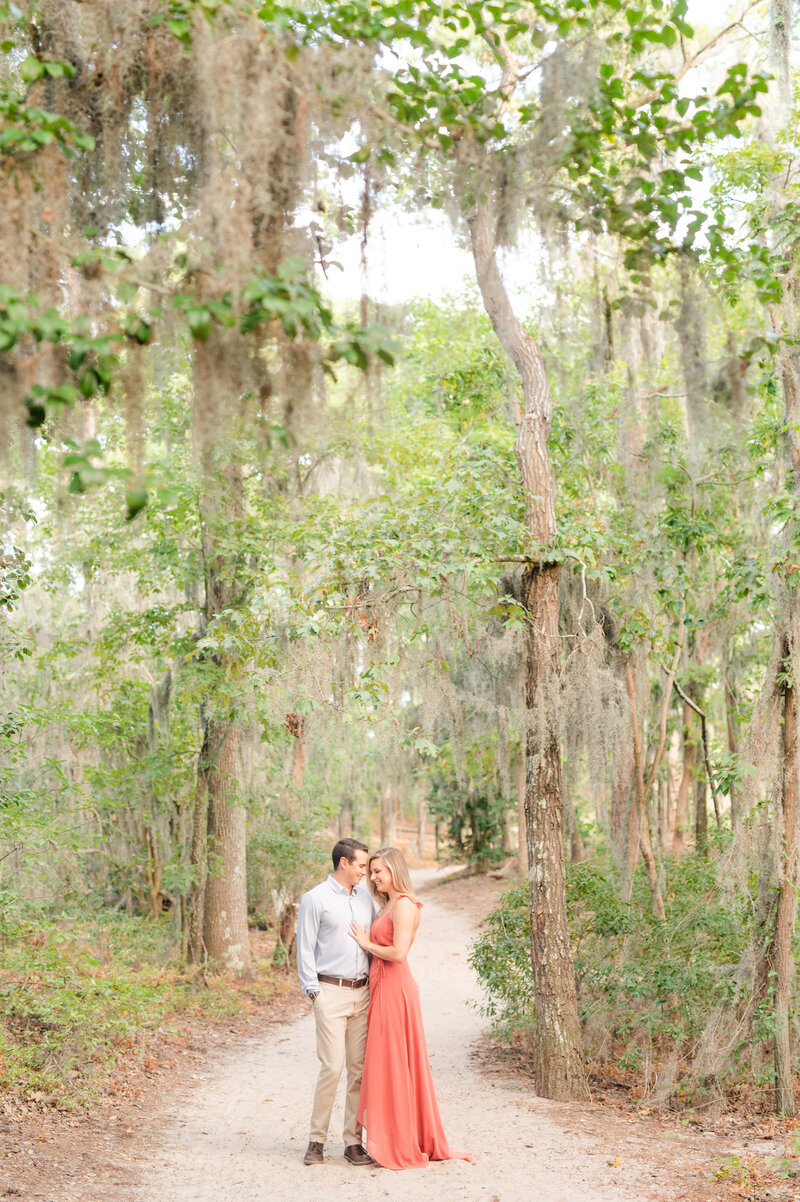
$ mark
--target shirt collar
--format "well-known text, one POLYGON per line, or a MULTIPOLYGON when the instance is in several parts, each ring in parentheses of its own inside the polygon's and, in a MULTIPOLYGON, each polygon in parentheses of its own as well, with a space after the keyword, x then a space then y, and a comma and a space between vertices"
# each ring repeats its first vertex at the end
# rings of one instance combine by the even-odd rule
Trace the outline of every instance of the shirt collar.
POLYGON ((328 874, 327 881, 330 887, 337 893, 351 896, 351 895, 347 888, 336 881, 332 874, 328 874))

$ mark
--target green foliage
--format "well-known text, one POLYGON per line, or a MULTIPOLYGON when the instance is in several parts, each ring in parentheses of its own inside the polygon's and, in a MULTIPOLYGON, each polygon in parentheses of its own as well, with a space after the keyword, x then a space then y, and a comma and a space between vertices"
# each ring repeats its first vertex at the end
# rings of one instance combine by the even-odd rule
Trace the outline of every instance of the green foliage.
POLYGON ((484 932, 474 945, 470 954, 470 962, 488 995, 482 1010, 491 1018, 496 1031, 508 1037, 528 1029, 535 1019, 531 964, 529 887, 525 883, 516 885, 506 892, 486 920, 484 932))
POLYGON ((35 428, 42 426, 47 416, 55 416, 66 406, 74 405, 79 396, 86 398, 109 391, 116 350, 123 339, 120 334, 92 334, 88 319, 67 320, 54 309, 39 311, 35 297, 20 295, 17 289, 0 283, 0 352, 8 352, 27 336, 37 343, 63 344, 67 353, 67 364, 75 380, 74 384, 52 387, 34 384, 25 402, 28 412, 28 424, 35 428))
MULTIPOLYGON (((263 323, 278 321, 289 338, 305 337, 316 341, 329 340, 322 361, 324 370, 333 376, 332 365, 340 360, 362 370, 367 369, 373 356, 390 367, 394 361, 395 341, 383 327, 375 326, 369 329, 362 329, 351 325, 340 328, 334 318, 333 312, 317 290, 305 281, 306 265, 299 258, 290 258, 274 277, 264 275, 254 278, 244 289, 242 299, 246 307, 242 320, 242 329, 246 333, 256 329, 263 323)), ((210 316, 207 329, 210 334, 210 316)), ((201 336, 193 329, 195 337, 201 336)))
MULTIPOLYGON (((36 963, 24 957, 34 899, 48 870, 63 897, 87 911, 122 905, 149 925, 120 920, 120 946, 161 939, 161 952, 142 953, 141 987, 149 983, 149 963, 178 953, 176 932, 157 920, 161 890, 185 899, 193 882, 189 856, 201 726, 209 718, 241 721, 262 734, 251 789, 232 782, 229 797, 248 803, 249 902, 258 915, 277 917, 319 865, 321 833, 338 813, 375 827, 375 798, 387 778, 398 794, 428 796, 431 816, 446 829, 447 855, 483 867, 502 855, 508 810, 516 807, 508 779, 523 720, 516 642, 525 621, 514 565, 545 554, 562 564, 565 697, 572 675, 585 683, 587 726, 608 722, 613 730, 583 763, 592 730, 578 731, 565 710, 568 762, 579 803, 607 808, 605 782, 627 735, 618 699, 620 656, 636 660, 641 692, 645 769, 653 756, 664 698, 664 672, 683 638, 679 684, 702 693, 710 729, 713 782, 731 797, 749 775, 741 750, 730 750, 755 703, 779 587, 797 574, 791 542, 775 551, 774 532, 790 533, 797 507, 786 485, 780 384, 762 305, 779 297, 779 277, 791 261, 798 210, 793 194, 779 213, 769 196, 778 172, 790 175, 795 135, 789 130, 775 148, 734 147, 758 117, 768 82, 741 62, 694 96, 661 53, 692 38, 684 3, 626 6, 620 0, 229 4, 228 0, 162 0, 152 21, 181 43, 136 81, 93 156, 91 139, 59 114, 29 106, 24 95, 1 94, 0 150, 9 179, 44 188, 41 151, 80 152, 61 200, 89 200, 100 228, 64 225, 66 259, 36 262, 30 289, 56 279, 47 300, 0 287, 0 355, 12 355, 35 436, 35 503, 3 504, 0 654, 18 658, 0 741, 0 925, 11 951, 6 1057, 21 1081, 110 1057, 164 998, 137 991, 137 982, 49 924, 36 963), (466 213, 492 187, 501 240, 511 240, 518 213, 532 214, 554 246, 547 274, 544 249, 532 258, 538 300, 525 321, 543 349, 556 403, 549 446, 557 482, 557 535, 551 547, 530 546, 514 449, 515 377, 474 304, 415 305, 402 355, 384 327, 340 315, 316 284, 309 261, 289 259, 269 271, 229 264, 229 245, 199 218, 220 211, 189 184, 214 179, 241 222, 249 204, 275 206, 253 234, 254 259, 275 264, 269 230, 289 228, 312 197, 287 185, 281 163, 301 161, 305 126, 321 167, 364 175, 364 213, 338 199, 329 227, 356 229, 379 193, 466 213), (193 78, 191 53, 198 19, 212 22, 207 48, 250 27, 268 51, 252 60, 285 60, 295 111, 263 121, 288 135, 249 178, 238 143, 249 131, 203 126, 204 105, 189 112, 178 80, 193 78), (708 430, 694 429, 683 355, 687 281, 692 274, 708 329, 707 376, 696 389, 708 409, 708 430), (310 717, 303 789, 289 792, 284 714, 310 717), (216 428, 198 440, 191 393, 218 388, 216 428), (78 314, 66 266, 103 300, 91 317, 78 314), (375 65, 359 95, 325 90, 375 65), (171 693, 157 720, 153 698, 169 670, 171 693), (174 53, 175 76, 154 69, 174 53), (369 369, 367 395, 352 382, 369 369), (157 160, 175 179, 156 179, 157 160)), ((720 898, 703 859, 668 866, 666 923, 654 922, 639 878, 631 907, 620 902, 619 881, 599 854, 568 872, 569 908, 588 1045, 620 1064, 636 1067, 672 1051, 686 1064, 712 1007, 732 999, 750 911, 720 898)), ((474 953, 494 1018, 510 1031, 532 1022, 526 896, 514 890, 494 914, 474 953)), ((33 28, 6 4, 10 77, 58 100, 80 84, 70 67, 29 53, 33 28)), ((664 712, 670 743, 683 724, 674 699, 664 712)), ((35 236, 56 257, 62 251, 38 217, 35 236)), ((325 210, 323 170, 313 200, 325 210)))
MULTIPOLYGON (((144 1059, 149 1041, 159 1029, 177 1031, 183 1016, 238 1016, 252 1008, 252 1000, 221 979, 210 986, 197 982, 182 969, 169 925, 158 925, 107 912, 91 918, 62 916, 57 923, 42 916, 33 923, 28 917, 3 930, 0 951, 0 1088, 24 1097, 33 1094, 67 1109, 84 1109, 104 1088, 118 1063, 144 1059)), ((262 966, 252 992, 263 1001, 275 990, 275 982, 262 966)))
MULTIPOLYGON (((567 900, 580 1007, 588 1057, 596 1063, 611 1063, 640 1074, 647 1059, 651 1066, 675 1054, 687 1079, 691 1079, 692 1059, 698 1039, 717 1005, 730 1003, 738 991, 736 971, 747 944, 751 909, 749 899, 728 900, 718 890, 715 864, 702 856, 688 856, 669 864, 665 891, 666 921, 654 920, 642 871, 638 874, 632 905, 622 903, 616 873, 608 859, 598 854, 579 864, 567 864, 567 900)), ((486 929, 475 945, 470 959, 489 995, 485 1010, 506 1036, 523 1033, 535 1019, 531 989, 529 903, 527 883, 508 891, 487 921, 486 929)), ((732 1047, 718 1074, 723 1082, 737 1079, 737 1046, 732 1047)))
POLYGON ((272 919, 278 919, 284 904, 298 898, 315 878, 322 874, 330 852, 330 840, 325 829, 330 817, 318 805, 305 805, 295 800, 293 805, 274 800, 260 812, 257 804, 252 806, 247 851, 248 891, 254 905, 260 909, 269 903, 267 912, 272 919))
MULTIPOLYGON (((14 527, 36 522, 36 515, 30 507, 13 489, 0 492, 0 609, 12 613, 18 606, 21 592, 31 584, 31 563, 24 549, 14 542, 14 527)), ((17 657, 24 652, 24 644, 19 644, 20 651, 17 657)))
POLYGON ((486 736, 464 748, 461 769, 457 771, 451 744, 444 745, 428 770, 429 785, 428 806, 432 818, 444 827, 448 859, 452 862, 463 862, 481 872, 504 857, 503 840, 508 812, 516 803, 502 795, 498 776, 497 747, 486 736))
MULTIPOLYGON (((76 150, 91 150, 94 146, 94 139, 77 128, 73 122, 60 115, 28 105, 23 97, 13 95, 0 85, 0 155, 13 156, 29 156, 52 144, 57 144, 68 157, 72 157, 76 150)), ((41 76, 60 77, 67 73, 67 63, 49 63, 30 58, 20 68, 26 83, 41 76)))

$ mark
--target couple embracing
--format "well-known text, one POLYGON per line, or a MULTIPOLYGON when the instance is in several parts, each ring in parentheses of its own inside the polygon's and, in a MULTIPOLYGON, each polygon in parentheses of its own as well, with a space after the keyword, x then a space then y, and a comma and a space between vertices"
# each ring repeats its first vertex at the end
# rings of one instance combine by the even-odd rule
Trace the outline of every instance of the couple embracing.
POLYGON ((406 961, 419 924, 421 904, 414 895, 405 858, 396 848, 386 848, 369 855, 366 845, 351 839, 342 839, 332 848, 333 871, 326 880, 304 895, 299 910, 297 941, 298 971, 304 993, 312 999, 320 1070, 314 1099, 306 1164, 323 1164, 323 1150, 341 1070, 345 1066, 347 1077, 344 1123, 345 1158, 351 1165, 404 1169, 424 1166, 430 1160, 467 1159, 449 1149, 437 1106, 424 1037, 418 988, 406 961), (369 893, 360 883, 369 875, 369 893))

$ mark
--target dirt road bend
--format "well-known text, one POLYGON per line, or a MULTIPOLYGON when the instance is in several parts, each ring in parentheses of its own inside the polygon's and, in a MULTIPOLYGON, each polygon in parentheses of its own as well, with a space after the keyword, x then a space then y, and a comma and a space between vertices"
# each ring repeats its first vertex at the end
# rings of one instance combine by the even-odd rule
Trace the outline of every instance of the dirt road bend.
MULTIPOLYGON (((403 1202, 429 1199, 444 1202, 623 1202, 635 1199, 671 1199, 701 1197, 690 1188, 684 1171, 698 1146, 680 1148, 683 1136, 645 1132, 598 1108, 548 1103, 502 1074, 485 1073, 469 1053, 484 1034, 485 1023, 471 1004, 480 994, 468 961, 468 949, 476 928, 475 905, 454 906, 442 898, 450 886, 427 888, 424 873, 416 878, 425 902, 420 930, 409 960, 420 986, 431 1065, 445 1128, 452 1146, 470 1152, 474 1163, 448 1162, 403 1172, 352 1168, 341 1158, 342 1085, 322 1166, 302 1165, 317 1067, 311 1010, 295 1022, 271 1031, 266 1039, 220 1053, 191 1086, 180 1086, 166 1098, 159 1140, 147 1165, 143 1165, 135 1202, 335 1202, 356 1197, 403 1202)), ((691 1173, 697 1186, 708 1177, 691 1173)))

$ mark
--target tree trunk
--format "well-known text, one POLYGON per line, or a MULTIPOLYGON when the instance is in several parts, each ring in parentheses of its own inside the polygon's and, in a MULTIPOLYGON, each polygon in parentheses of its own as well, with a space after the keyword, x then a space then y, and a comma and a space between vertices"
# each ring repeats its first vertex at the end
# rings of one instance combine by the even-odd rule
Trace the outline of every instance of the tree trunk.
POLYGON ((209 719, 209 754, 205 768, 208 805, 208 874, 205 893, 204 940, 209 960, 224 970, 250 971, 250 957, 247 915, 246 866, 246 808, 240 800, 240 760, 242 733, 240 722, 233 719, 209 719))
POLYGON ((305 767, 305 755, 304 724, 302 718, 295 734, 290 778, 294 788, 299 790, 303 782, 305 767))
POLYGON ((663 848, 665 854, 672 852, 674 847, 678 816, 677 795, 681 777, 681 736, 679 731, 674 730, 671 738, 667 762, 669 806, 667 820, 667 828, 663 848))
POLYGON ((523 596, 527 611, 525 636, 526 750, 526 785, 525 808, 530 887, 531 949, 536 1020, 533 1037, 536 1084, 539 1095, 560 1100, 582 1100, 588 1098, 567 918, 563 842, 564 820, 559 739, 561 645, 558 625, 560 564, 547 558, 556 534, 553 481, 547 443, 552 417, 552 403, 541 351, 515 315, 498 270, 492 217, 487 203, 479 202, 468 218, 477 278, 485 307, 499 341, 519 370, 525 406, 517 432, 515 448, 526 499, 526 525, 530 536, 532 557, 523 574, 523 596))
POLYGON ((203 740, 199 757, 194 799, 191 854, 191 881, 187 910, 188 926, 185 932, 187 962, 197 965, 204 964, 206 957, 204 938, 204 921, 207 877, 207 839, 208 817, 207 765, 210 758, 208 721, 203 717, 203 740))
POLYGON ((791 1044, 791 989, 793 973, 792 936, 795 918, 797 895, 796 819, 798 796, 798 767, 797 740, 798 736, 797 691, 791 674, 795 664, 787 644, 784 662, 784 681, 781 687, 783 719, 781 803, 782 837, 778 902, 774 930, 773 963, 775 978, 774 1016, 775 1020, 774 1060, 775 1076, 775 1106, 778 1114, 793 1116, 796 1112, 793 1085, 794 1077, 791 1044))
MULTIPOLYGON (((734 720, 735 716, 736 700, 731 681, 731 670, 730 663, 726 653, 723 670, 724 693, 728 749, 732 757, 737 756, 737 744, 734 720)), ((729 787, 729 795, 732 828, 735 832, 739 826, 738 789, 731 783, 729 787)))
POLYGON ((666 916, 658 878, 658 872, 652 848, 646 790, 635 691, 635 683, 631 666, 629 662, 626 666, 626 682, 630 701, 635 772, 635 781, 633 817, 637 827, 642 854, 647 873, 653 911, 654 915, 661 920, 666 916))
POLYGON ((338 832, 338 839, 351 837, 353 829, 351 803, 348 799, 341 799, 339 809, 338 832))
POLYGON ((670 829, 669 824, 670 802, 669 775, 668 769, 666 773, 659 782, 658 801, 658 843, 660 852, 662 856, 669 845, 669 835, 670 829))
POLYGON ((676 800, 675 827, 672 850, 674 855, 680 855, 685 850, 689 808, 688 800, 690 787, 694 776, 695 746, 691 724, 693 712, 688 704, 684 703, 683 710, 683 770, 676 800))
POLYGON ((708 819, 707 796, 707 783, 704 776, 699 776, 695 783, 695 851, 702 856, 708 856, 708 819))
MULTIPOLYGON (((205 798, 207 836, 205 868, 192 862, 199 877, 204 877, 202 930, 203 953, 220 968, 247 974, 251 968, 247 916, 246 853, 246 819, 243 744, 245 727, 239 714, 243 708, 244 691, 241 685, 230 695, 230 669, 236 666, 236 660, 219 652, 211 657, 214 671, 208 697, 204 703, 205 729, 203 749, 198 766, 198 790, 205 798)), ((240 467, 229 457, 222 472, 215 470, 214 456, 209 450, 205 455, 209 493, 204 502, 205 622, 209 623, 229 609, 241 607, 247 588, 235 549, 235 533, 243 518, 243 481, 240 467)), ((202 375, 210 350, 205 343, 202 350, 196 348, 197 371, 202 375)), ((199 933, 194 929, 191 942, 193 958, 198 945, 199 933)), ((202 850, 201 838, 195 829, 199 855, 202 850)))
POLYGON ((576 811, 568 788, 562 788, 562 793, 567 833, 569 838, 570 858, 571 862, 578 863, 584 860, 586 854, 584 844, 578 824, 576 811))
POLYGON ((517 807, 518 835, 518 864, 520 873, 524 876, 528 876, 528 863, 525 806, 526 785, 525 756, 524 751, 520 751, 516 757, 517 807))
POLYGON ((380 821, 380 844, 382 848, 392 846, 393 834, 393 805, 391 784, 385 784, 381 794, 380 821))
MULTIPOLYGON (((610 843, 612 856, 618 868, 623 886, 623 895, 626 891, 627 881, 632 874, 633 866, 631 862, 630 831, 631 818, 630 813, 634 774, 634 764, 632 752, 629 742, 623 741, 618 749, 621 760, 612 763, 609 826, 610 843)), ((634 855, 638 846, 638 839, 633 846, 634 855)))
POLYGON ((147 859, 146 872, 150 917, 155 921, 159 920, 162 913, 161 898, 162 894, 163 862, 160 855, 157 839, 152 825, 148 823, 144 829, 145 840, 147 848, 147 859))
MULTIPOLYGON (((800 595, 794 575, 787 578, 787 595, 784 601, 787 629, 782 638, 782 663, 781 682, 783 721, 781 793, 782 845, 779 856, 779 889, 774 931, 775 1011, 775 1105, 778 1113, 792 1115, 796 1113, 793 1086, 793 1070, 791 1040, 791 989, 794 966, 792 948, 797 902, 797 808, 800 789, 800 762, 798 758, 798 716, 797 689, 800 678, 800 595)), ((779 352, 785 407, 785 429, 793 489, 795 512, 790 537, 796 541, 800 516, 800 352, 795 341, 800 299, 800 277, 795 273, 785 293, 781 316, 791 340, 781 342, 779 352)))

